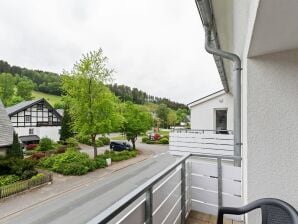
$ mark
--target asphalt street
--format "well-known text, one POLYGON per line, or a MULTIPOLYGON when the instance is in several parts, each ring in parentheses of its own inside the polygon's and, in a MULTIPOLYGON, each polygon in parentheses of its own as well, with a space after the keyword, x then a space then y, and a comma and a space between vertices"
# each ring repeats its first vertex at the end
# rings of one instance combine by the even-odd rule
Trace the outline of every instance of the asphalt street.
POLYGON ((158 154, 151 158, 118 171, 104 178, 99 182, 91 183, 52 199, 46 201, 41 204, 27 208, 20 212, 5 218, 4 219, 0 217, 0 223, 15 224, 56 224, 66 223, 79 224, 87 222, 128 193, 174 162, 176 158, 166 153, 158 154))

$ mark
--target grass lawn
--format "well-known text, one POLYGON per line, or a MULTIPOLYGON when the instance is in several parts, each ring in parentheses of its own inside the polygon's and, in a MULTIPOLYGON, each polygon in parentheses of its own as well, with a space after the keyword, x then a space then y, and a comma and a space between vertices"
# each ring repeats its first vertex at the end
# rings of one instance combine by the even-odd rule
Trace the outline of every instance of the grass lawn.
POLYGON ((55 103, 57 103, 61 102, 61 97, 59 96, 49 94, 41 92, 36 91, 32 91, 32 95, 34 99, 44 98, 45 99, 46 99, 53 107, 55 103))

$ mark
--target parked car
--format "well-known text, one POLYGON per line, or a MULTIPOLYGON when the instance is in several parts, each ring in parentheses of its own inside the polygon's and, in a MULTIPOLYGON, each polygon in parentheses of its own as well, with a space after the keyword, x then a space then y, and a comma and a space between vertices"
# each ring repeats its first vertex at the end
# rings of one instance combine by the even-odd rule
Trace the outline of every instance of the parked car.
POLYGON ((114 150, 112 151, 116 151, 131 150, 132 148, 132 147, 128 142, 122 141, 111 141, 110 144, 110 149, 114 150))

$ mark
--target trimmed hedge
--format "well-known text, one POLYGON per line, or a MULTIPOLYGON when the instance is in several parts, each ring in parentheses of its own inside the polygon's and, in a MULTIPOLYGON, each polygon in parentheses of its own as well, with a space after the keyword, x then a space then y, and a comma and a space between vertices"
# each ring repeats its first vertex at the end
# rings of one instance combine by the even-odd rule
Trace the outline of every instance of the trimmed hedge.
POLYGON ((137 151, 135 150, 130 151, 126 150, 118 152, 112 151, 107 151, 103 154, 101 155, 99 155, 95 158, 100 158, 104 159, 111 158, 111 160, 115 162, 118 161, 126 160, 137 156, 137 151))

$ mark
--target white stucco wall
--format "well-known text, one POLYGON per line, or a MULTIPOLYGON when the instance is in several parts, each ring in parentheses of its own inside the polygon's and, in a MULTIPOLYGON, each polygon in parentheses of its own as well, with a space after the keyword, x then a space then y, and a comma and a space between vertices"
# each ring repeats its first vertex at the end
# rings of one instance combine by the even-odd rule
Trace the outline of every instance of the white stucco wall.
POLYGON ((227 109, 227 129, 229 130, 233 130, 233 98, 231 94, 223 94, 207 101, 196 105, 191 107, 190 106, 191 116, 191 129, 215 130, 215 109, 227 109))
POLYGON ((18 136, 25 136, 29 135, 29 130, 30 128, 34 129, 33 134, 38 136, 41 138, 45 137, 49 137, 51 139, 55 141, 58 141, 60 138, 59 130, 61 129, 61 126, 48 126, 46 127, 16 127, 14 128, 15 130, 18 134, 18 136))
MULTIPOLYGON (((245 176, 247 188, 247 200, 250 201, 260 198, 267 197, 273 197, 282 199, 288 202, 298 209, 298 117, 298 50, 296 50, 257 57, 252 59, 247 59, 246 84, 247 91, 246 98, 247 108, 243 108, 247 119, 243 128, 247 129, 246 143, 243 148, 246 157, 245 176)), ((252 217, 248 223, 256 223, 252 217)))

